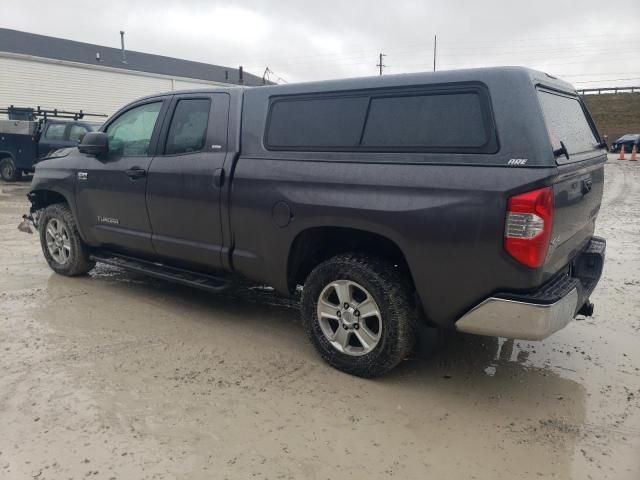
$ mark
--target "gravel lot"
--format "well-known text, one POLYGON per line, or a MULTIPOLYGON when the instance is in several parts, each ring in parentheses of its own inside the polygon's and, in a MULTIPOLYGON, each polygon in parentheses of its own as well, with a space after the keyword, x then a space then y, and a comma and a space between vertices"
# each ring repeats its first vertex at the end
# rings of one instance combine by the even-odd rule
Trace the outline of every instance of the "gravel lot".
POLYGON ((597 232, 609 241, 604 277, 594 295, 595 317, 572 322, 567 328, 541 343, 449 334, 431 359, 410 359, 382 379, 362 381, 325 366, 305 338, 295 305, 265 291, 236 289, 226 294, 213 295, 101 266, 89 276, 71 279, 52 274, 42 257, 37 237, 19 233, 16 227, 27 208, 28 183, 0 184, 0 479, 156 479, 167 478, 204 479, 263 479, 416 478, 479 479, 515 478, 640 479, 640 162, 610 160, 606 167, 607 184, 597 232))

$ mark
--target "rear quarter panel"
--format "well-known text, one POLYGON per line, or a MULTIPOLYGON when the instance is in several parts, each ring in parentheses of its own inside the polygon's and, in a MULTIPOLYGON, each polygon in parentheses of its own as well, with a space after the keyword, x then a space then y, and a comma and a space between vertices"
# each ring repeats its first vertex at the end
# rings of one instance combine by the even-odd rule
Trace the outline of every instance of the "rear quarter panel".
POLYGON ((320 226, 348 227, 379 234, 395 242, 404 254, 428 319, 447 326, 480 300, 499 290, 530 289, 544 281, 544 272, 521 267, 504 253, 502 245, 506 202, 509 192, 548 181, 554 170, 422 165, 401 165, 307 162, 241 158, 234 173, 231 218, 235 247, 233 258, 233 267, 248 277, 273 284, 281 291, 287 290, 287 260, 290 247, 297 235, 308 228, 320 226), (284 201, 291 207, 293 218, 289 226, 281 228, 271 218, 273 204, 284 201))

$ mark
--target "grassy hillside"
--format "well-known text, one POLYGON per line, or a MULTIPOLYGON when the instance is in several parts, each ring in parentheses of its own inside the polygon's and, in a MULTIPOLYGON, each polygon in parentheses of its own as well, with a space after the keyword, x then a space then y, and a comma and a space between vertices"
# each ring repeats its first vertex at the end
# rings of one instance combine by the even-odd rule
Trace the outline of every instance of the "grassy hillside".
POLYGON ((600 133, 608 135, 609 144, 626 133, 640 133, 640 93, 620 93, 616 94, 588 95, 582 96, 594 119, 600 133))

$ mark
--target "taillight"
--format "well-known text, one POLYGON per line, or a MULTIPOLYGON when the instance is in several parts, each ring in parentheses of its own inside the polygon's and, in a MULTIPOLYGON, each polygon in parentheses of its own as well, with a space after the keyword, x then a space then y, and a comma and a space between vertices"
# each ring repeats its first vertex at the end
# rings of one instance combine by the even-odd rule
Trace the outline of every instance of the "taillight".
POLYGON ((550 186, 510 197, 508 202, 504 236, 504 248, 516 260, 526 266, 533 268, 537 268, 543 265, 547 254, 550 240, 553 220, 553 191, 550 186))

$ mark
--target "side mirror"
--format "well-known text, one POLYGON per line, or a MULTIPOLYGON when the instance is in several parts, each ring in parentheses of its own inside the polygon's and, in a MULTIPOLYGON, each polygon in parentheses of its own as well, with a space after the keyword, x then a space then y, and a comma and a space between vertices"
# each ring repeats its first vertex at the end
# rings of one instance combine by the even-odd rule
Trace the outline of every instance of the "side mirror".
POLYGON ((94 155, 106 154, 108 151, 108 138, 106 133, 102 132, 87 132, 82 139, 78 146, 79 152, 94 155))

